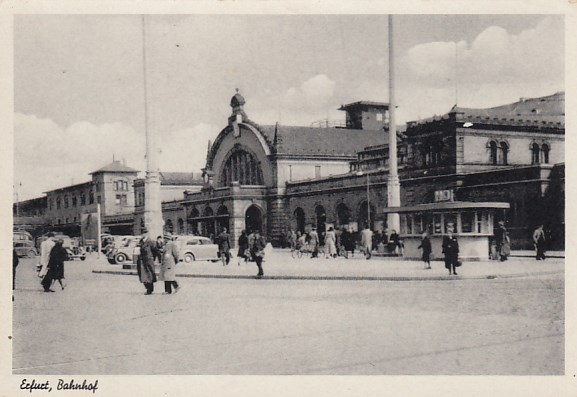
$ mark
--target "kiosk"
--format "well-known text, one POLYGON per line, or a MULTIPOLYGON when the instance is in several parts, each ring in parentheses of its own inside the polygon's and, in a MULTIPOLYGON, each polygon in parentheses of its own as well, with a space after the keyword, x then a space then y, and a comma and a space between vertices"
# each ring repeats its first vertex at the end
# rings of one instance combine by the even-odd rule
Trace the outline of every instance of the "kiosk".
POLYGON ((384 213, 400 213, 400 236, 404 244, 404 259, 420 259, 422 252, 419 248, 423 231, 428 231, 432 247, 431 260, 444 258, 442 251, 442 240, 448 225, 452 225, 459 242, 459 258, 465 260, 483 260, 489 258, 491 237, 493 236, 494 219, 497 212, 506 210, 510 208, 509 203, 499 202, 468 202, 450 201, 446 202, 437 202, 404 207, 389 207, 384 209, 384 213))

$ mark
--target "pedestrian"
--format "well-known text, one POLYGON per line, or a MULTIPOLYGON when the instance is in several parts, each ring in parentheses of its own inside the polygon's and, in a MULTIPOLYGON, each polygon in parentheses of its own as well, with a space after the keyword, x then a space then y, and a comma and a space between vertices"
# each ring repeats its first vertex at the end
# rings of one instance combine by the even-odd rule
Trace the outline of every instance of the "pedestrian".
POLYGON ((453 235, 453 227, 448 225, 447 230, 447 234, 443 237, 442 246, 442 252, 445 257, 445 266, 448 270, 449 274, 458 275, 456 271, 456 267, 460 266, 458 259, 459 247, 457 237, 453 235))
POLYGON ((319 247, 320 239, 319 241, 319 236, 316 230, 316 226, 315 228, 314 226, 309 234, 309 247, 312 253, 311 258, 316 258, 318 257, 319 247))
POLYGON ((156 244, 149 236, 147 228, 142 229, 143 235, 140 241, 140 254, 137 263, 137 270, 140 282, 144 284, 146 291, 145 295, 149 295, 153 293, 154 289, 154 284, 157 280, 155 270, 154 257, 153 253, 156 248, 156 244))
POLYGON ((217 242, 219 249, 219 256, 223 261, 223 266, 228 265, 230 261, 230 251, 231 247, 230 238, 226 228, 223 228, 221 232, 217 237, 217 242))
POLYGON ((241 257, 242 259, 243 257, 245 263, 246 262, 247 262, 250 254, 249 249, 249 242, 248 237, 245 230, 242 230, 241 234, 239 237, 238 242, 238 246, 239 246, 237 255, 238 259, 238 266, 240 266, 241 257))
POLYGON ((264 274, 263 272, 262 263, 264 255, 264 250, 266 246, 266 239, 260 235, 259 231, 255 231, 253 240, 250 247, 250 251, 252 258, 256 263, 258 268, 258 273, 256 278, 262 278, 264 274))
MULTIPOLYGON (((19 263, 19 258, 14 248, 13 250, 13 291, 16 289, 15 288, 15 283, 16 273, 16 269, 19 263)), ((12 297, 12 301, 14 301, 14 292, 13 293, 12 297)))
POLYGON ((425 269, 431 269, 430 259, 430 255, 432 251, 432 249, 430 239, 428 234, 426 230, 422 233, 421 244, 417 247, 422 250, 422 260, 425 264, 425 269))
POLYGON ((327 253, 327 259, 331 257, 335 258, 337 256, 336 243, 336 236, 334 232, 333 227, 329 227, 329 230, 326 232, 325 237, 325 245, 327 253))
POLYGON ((395 253, 400 252, 400 238, 398 234, 395 229, 392 229, 391 233, 388 239, 388 249, 390 253, 395 253))
POLYGON ((176 271, 175 267, 179 260, 179 252, 175 243, 172 239, 172 235, 167 232, 164 236, 163 250, 162 255, 159 278, 164 281, 165 290, 164 294, 172 294, 172 288, 174 285, 174 292, 177 293, 180 288, 176 280, 176 271))
POLYGON ((46 275, 48 268, 48 264, 50 256, 50 253, 55 244, 54 239, 54 233, 50 232, 46 234, 46 239, 41 243, 40 248, 40 267, 38 277, 42 278, 46 275))
POLYGON ((155 249, 152 251, 153 255, 153 261, 158 260, 159 265, 162 261, 162 256, 164 244, 164 240, 163 236, 157 236, 157 238, 155 242, 155 249))
POLYGON ((533 234, 533 240, 536 251, 536 260, 546 260, 545 253, 545 247, 546 241, 545 234, 541 223, 535 230, 533 234))
POLYGON ((41 283, 45 292, 56 292, 50 288, 54 280, 58 280, 61 286, 62 290, 64 290, 64 285, 62 281, 64 278, 64 261, 68 259, 68 255, 66 250, 63 246, 63 240, 59 239, 54 244, 50 252, 46 273, 43 278, 41 283))
POLYGON ((510 253, 510 240, 507 229, 505 228, 505 224, 503 221, 499 221, 497 230, 495 232, 496 249, 501 261, 506 261, 510 253))
POLYGON ((367 260, 371 259, 372 253, 372 239, 373 233, 370 229, 368 224, 366 224, 365 227, 361 233, 361 245, 365 254, 367 260))

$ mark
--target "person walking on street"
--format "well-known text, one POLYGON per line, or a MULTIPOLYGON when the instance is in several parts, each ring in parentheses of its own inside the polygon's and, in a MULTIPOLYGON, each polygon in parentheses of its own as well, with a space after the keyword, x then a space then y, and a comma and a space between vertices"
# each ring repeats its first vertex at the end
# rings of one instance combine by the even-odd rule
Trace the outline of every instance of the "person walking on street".
POLYGON ((505 227, 505 223, 503 221, 499 221, 497 230, 495 232, 496 249, 501 261, 506 261, 510 253, 510 239, 507 231, 505 227))
POLYGON ((262 278, 264 274, 263 272, 262 263, 264 255, 264 250, 266 246, 266 241, 263 235, 262 237, 259 232, 255 230, 254 235, 254 239, 253 239, 250 247, 250 251, 252 258, 256 263, 258 268, 258 273, 256 277, 258 278, 262 278))
POLYGON ((231 247, 230 238, 226 228, 223 228, 221 232, 217 237, 217 241, 219 249, 219 256, 223 262, 223 266, 228 265, 230 261, 230 251, 231 247))
POLYGON ((331 257, 335 258, 337 256, 336 243, 336 236, 332 226, 328 228, 330 229, 326 232, 325 239, 325 245, 327 252, 327 259, 331 257))
POLYGON ((162 261, 162 256, 164 244, 164 240, 162 236, 157 236, 157 238, 155 242, 155 249, 151 252, 153 252, 153 260, 157 260, 158 258, 159 265, 162 261))
POLYGON ((431 269, 430 259, 430 255, 432 251, 431 242, 429 237, 427 231, 424 231, 422 235, 421 242, 421 244, 417 247, 422 250, 422 260, 425 264, 425 269, 431 269))
POLYGON ((55 244, 54 239, 54 233, 50 232, 45 236, 48 238, 41 243, 40 248, 40 268, 38 276, 42 278, 46 275, 48 268, 48 264, 50 256, 50 253, 55 244))
POLYGON ((372 239, 373 233, 370 229, 368 224, 367 224, 361 233, 361 245, 363 248, 367 260, 371 259, 372 253, 372 239))
POLYGON ((238 245, 239 247, 237 255, 238 259, 238 266, 240 266, 240 263, 242 257, 246 263, 250 254, 249 249, 249 242, 248 237, 245 230, 242 230, 241 234, 238 240, 238 245))
POLYGON ((154 289, 154 284, 157 280, 155 272, 154 256, 153 254, 156 249, 156 243, 150 239, 147 228, 143 228, 143 236, 140 242, 140 254, 137 263, 137 271, 140 282, 144 284, 146 291, 145 295, 149 295, 153 293, 154 289))
POLYGON ((179 260, 179 254, 178 249, 175 243, 172 239, 172 235, 170 233, 166 233, 164 237, 163 251, 162 255, 159 278, 164 281, 165 290, 164 294, 172 294, 172 288, 174 285, 175 293, 179 291, 180 287, 176 280, 176 271, 175 267, 179 260))
POLYGON ((58 280, 61 286, 62 290, 64 290, 64 286, 62 280, 64 277, 64 261, 68 259, 68 255, 66 250, 63 246, 63 240, 59 239, 55 243, 50 252, 49 257, 46 274, 44 276, 41 283, 45 292, 56 292, 50 288, 54 280, 58 280))
POLYGON ((448 270, 449 274, 458 275, 455 268, 459 266, 458 260, 459 248, 457 237, 453 235, 453 227, 449 226, 447 229, 447 234, 443 237, 442 248, 442 252, 445 257, 445 266, 448 270))
POLYGON ((533 240, 536 251, 536 260, 545 260, 545 246, 546 242, 545 235, 542 224, 541 223, 533 233, 533 240))
POLYGON ((319 247, 320 239, 319 241, 319 236, 316 230, 316 226, 315 228, 314 226, 309 234, 309 242, 310 248, 312 252, 311 258, 316 258, 318 257, 319 247))
MULTIPOLYGON (((13 291, 16 289, 15 288, 15 283, 16 273, 16 269, 19 263, 19 258, 14 248, 12 253, 13 257, 13 291)), ((12 297, 12 301, 14 301, 14 292, 13 293, 12 297)))

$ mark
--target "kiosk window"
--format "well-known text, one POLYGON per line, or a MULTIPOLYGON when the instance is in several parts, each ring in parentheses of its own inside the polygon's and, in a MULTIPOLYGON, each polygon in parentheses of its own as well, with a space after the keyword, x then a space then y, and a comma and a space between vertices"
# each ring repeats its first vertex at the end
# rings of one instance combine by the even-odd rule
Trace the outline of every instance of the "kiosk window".
POLYGON ((476 216, 475 212, 463 212, 461 215, 461 232, 464 233, 475 233, 476 216))
POLYGON ((456 214, 448 213, 444 215, 444 232, 446 233, 449 226, 451 225, 453 229, 453 232, 456 233, 458 232, 457 227, 457 219, 456 214))
POLYGON ((434 234, 442 234, 443 232, 443 230, 442 225, 443 227, 442 219, 442 215, 440 214, 434 214, 433 216, 434 230, 434 234))

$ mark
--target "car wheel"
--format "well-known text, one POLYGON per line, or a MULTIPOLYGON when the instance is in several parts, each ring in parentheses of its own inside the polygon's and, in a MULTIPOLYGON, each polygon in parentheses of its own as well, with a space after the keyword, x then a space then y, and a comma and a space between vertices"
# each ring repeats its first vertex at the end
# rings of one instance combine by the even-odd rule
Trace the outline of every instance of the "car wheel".
POLYGON ((83 256, 80 258, 83 262, 86 258, 86 256, 83 256))
POLYGON ((194 255, 190 253, 186 253, 184 256, 184 262, 186 263, 190 263, 195 260, 194 255))
POLYGON ((125 254, 120 253, 116 255, 115 258, 116 263, 121 264, 125 262, 127 258, 125 254))
POLYGON ((116 261, 113 259, 109 258, 107 259, 110 265, 111 263, 112 265, 116 264, 116 261))
POLYGON ((34 258, 36 256, 36 252, 32 250, 31 250, 27 252, 27 257, 32 258, 34 258))

